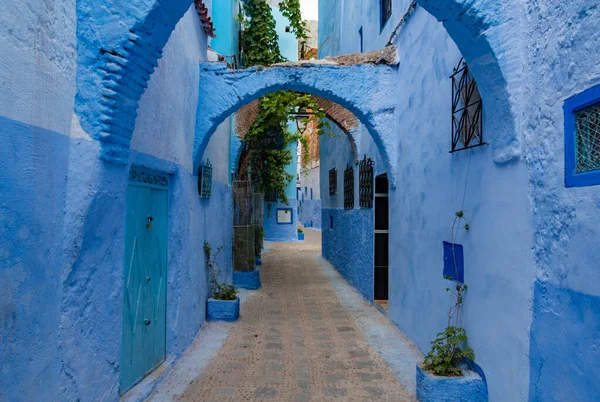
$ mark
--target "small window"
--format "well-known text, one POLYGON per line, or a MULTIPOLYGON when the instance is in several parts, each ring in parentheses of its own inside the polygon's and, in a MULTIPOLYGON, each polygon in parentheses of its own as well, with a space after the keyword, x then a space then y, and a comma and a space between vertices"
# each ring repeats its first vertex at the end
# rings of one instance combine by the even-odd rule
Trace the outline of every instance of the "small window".
POLYGON ((204 198, 206 199, 210 198, 212 190, 212 166, 209 160, 207 158, 206 162, 200 164, 198 171, 198 190, 200 198, 204 198))
POLYGON ((289 208, 278 208, 276 214, 277 224, 292 224, 293 222, 293 209, 289 208))
POLYGON ((334 219, 332 215, 330 215, 329 218, 329 229, 332 230, 333 230, 334 224, 334 219))
POLYGON ((451 77, 452 81, 452 147, 451 152, 454 152, 484 145, 483 139, 482 110, 482 100, 476 83, 466 62, 461 58, 451 77))
POLYGON ((392 15, 392 0, 380 0, 381 2, 381 32, 392 15))
POLYGON ((600 85, 571 98, 566 101, 564 106, 565 116, 565 181, 566 187, 588 186, 600 184, 600 85))
POLYGON ((344 172, 344 209, 354 209, 354 172, 352 166, 348 165, 344 172))
POLYGON ((373 200, 374 194, 373 190, 374 172, 374 164, 373 160, 365 155, 363 160, 359 163, 359 190, 360 208, 373 208, 373 200))
POLYGON ((447 242, 443 242, 444 256, 444 265, 443 274, 444 278, 462 283, 464 283, 464 253, 462 245, 447 242))
POLYGON ((334 168, 329 170, 329 195, 331 196, 336 195, 337 191, 337 172, 336 168, 334 168))
POLYGON ((313 200, 313 188, 310 188, 310 199, 313 200))

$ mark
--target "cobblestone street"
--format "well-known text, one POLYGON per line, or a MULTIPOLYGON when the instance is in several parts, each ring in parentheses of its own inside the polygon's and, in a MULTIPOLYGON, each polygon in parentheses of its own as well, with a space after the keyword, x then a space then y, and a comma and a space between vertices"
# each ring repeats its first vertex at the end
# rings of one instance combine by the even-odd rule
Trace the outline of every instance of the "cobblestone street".
MULTIPOLYGON (((233 327, 224 344, 202 373, 187 385, 183 394, 175 395, 171 394, 171 398, 183 401, 327 401, 331 400, 350 401, 406 401, 413 400, 403 386, 399 383, 382 358, 369 344, 350 311, 341 303, 331 282, 314 258, 320 252, 320 232, 307 230, 305 243, 276 243, 264 257, 264 264, 261 270, 263 288, 251 295, 243 306, 240 319, 233 327)), ((159 388, 152 401, 165 400, 164 390, 177 385, 181 390, 184 379, 174 373, 159 388)))

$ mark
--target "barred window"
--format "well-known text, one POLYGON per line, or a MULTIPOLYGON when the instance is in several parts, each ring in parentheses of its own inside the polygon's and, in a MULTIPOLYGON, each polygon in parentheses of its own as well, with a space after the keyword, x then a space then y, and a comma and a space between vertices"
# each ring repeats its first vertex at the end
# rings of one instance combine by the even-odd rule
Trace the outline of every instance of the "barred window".
POLYGON ((600 185, 600 84, 567 99, 564 104, 565 142, 565 187, 571 187, 600 185))
POLYGON ((198 190, 200 198, 210 198, 212 190, 212 166, 209 160, 207 158, 206 162, 200 164, 198 171, 198 190))
POLYGON ((336 195, 337 191, 337 172, 336 168, 334 168, 329 170, 329 195, 331 196, 336 195))
POLYGON ((374 164, 373 160, 365 155, 363 160, 359 163, 359 190, 360 208, 373 208, 373 192, 374 164))
POLYGON ((354 209, 354 171, 352 166, 348 165, 344 172, 344 209, 354 209))
POLYGON ((451 78, 452 80, 452 147, 451 152, 454 152, 478 146, 484 145, 482 131, 482 100, 476 83, 466 62, 462 57, 451 78))
POLYGON ((576 153, 576 166, 575 171, 576 173, 600 170, 600 102, 575 113, 576 135, 575 133, 576 153))

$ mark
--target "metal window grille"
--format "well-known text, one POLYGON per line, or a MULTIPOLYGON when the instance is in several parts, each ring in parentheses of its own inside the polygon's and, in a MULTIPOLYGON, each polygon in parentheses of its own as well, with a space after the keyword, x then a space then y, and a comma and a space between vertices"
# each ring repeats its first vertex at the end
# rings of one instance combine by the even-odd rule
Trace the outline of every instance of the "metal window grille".
POLYGON ((200 198, 210 198, 212 190, 212 166, 209 160, 207 158, 206 162, 200 164, 198 171, 198 190, 200 198))
POLYGON ((352 166, 348 165, 344 172, 344 209, 354 209, 354 171, 352 166))
POLYGON ((575 135, 576 151, 576 173, 600 170, 600 102, 575 113, 576 131, 575 135))
POLYGON ((365 155, 363 160, 359 163, 359 188, 360 208, 373 208, 373 196, 374 164, 373 160, 365 155))
POLYGON ((381 30, 385 26, 387 22, 390 18, 392 13, 392 0, 381 0, 381 30))
POLYGON ((329 195, 331 196, 336 195, 337 191, 337 172, 336 168, 333 168, 329 170, 329 195))
POLYGON ((451 76, 452 82, 452 148, 451 152, 453 152, 484 145, 483 139, 482 110, 482 100, 476 83, 466 62, 462 58, 451 76))

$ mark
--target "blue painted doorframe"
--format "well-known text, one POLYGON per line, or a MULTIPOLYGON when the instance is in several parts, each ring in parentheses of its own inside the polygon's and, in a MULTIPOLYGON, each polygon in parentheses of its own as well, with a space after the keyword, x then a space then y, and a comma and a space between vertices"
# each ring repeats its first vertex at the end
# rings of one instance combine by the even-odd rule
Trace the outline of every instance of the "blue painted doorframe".
POLYGON ((168 205, 168 177, 131 168, 127 193, 125 232, 123 332, 122 341, 120 389, 121 394, 127 391, 164 361, 166 357, 166 284, 168 205))

